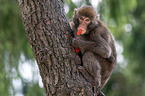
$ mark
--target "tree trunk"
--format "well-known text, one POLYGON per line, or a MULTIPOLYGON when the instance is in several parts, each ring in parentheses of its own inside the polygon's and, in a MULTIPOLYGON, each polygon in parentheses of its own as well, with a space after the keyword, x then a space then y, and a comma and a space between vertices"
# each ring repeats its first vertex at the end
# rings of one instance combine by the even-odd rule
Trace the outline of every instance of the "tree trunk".
POLYGON ((79 73, 76 66, 79 61, 79 58, 74 58, 78 56, 74 53, 73 48, 71 45, 71 29, 70 27, 63 8, 63 4, 61 0, 18 0, 19 5, 21 12, 24 25, 29 41, 38 65, 39 66, 40 74, 42 78, 45 90, 46 95, 49 96, 93 96, 92 88, 91 84, 86 81, 79 73))

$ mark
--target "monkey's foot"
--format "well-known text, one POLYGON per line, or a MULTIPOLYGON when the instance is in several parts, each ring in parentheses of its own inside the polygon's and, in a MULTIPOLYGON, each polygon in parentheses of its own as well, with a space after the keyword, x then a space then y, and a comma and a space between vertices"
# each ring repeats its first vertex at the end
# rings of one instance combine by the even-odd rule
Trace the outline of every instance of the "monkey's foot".
POLYGON ((101 90, 98 95, 99 96, 105 96, 105 95, 101 90))
POLYGON ((79 71, 83 76, 86 80, 92 84, 95 84, 94 80, 92 78, 85 68, 82 66, 78 66, 77 68, 79 71))

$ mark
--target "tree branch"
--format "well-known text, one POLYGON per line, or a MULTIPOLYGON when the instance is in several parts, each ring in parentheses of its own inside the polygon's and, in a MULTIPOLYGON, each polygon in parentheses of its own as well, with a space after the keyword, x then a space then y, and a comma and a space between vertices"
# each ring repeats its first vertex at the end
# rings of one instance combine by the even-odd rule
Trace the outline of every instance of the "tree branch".
POLYGON ((19 5, 21 12, 24 25, 29 41, 35 57, 37 61, 44 86, 46 95, 49 96, 53 96, 51 95, 58 96, 93 96, 92 88, 91 84, 86 81, 77 70, 76 64, 79 60, 73 50, 73 47, 70 45, 71 41, 71 29, 68 22, 67 18, 64 12, 62 0, 18 0, 19 5))

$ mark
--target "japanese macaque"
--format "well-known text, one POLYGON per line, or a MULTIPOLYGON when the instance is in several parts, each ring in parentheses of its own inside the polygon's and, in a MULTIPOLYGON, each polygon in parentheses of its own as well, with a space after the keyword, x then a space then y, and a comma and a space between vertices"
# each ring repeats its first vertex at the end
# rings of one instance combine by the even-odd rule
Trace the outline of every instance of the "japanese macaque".
POLYGON ((79 8, 74 10, 73 21, 71 22, 71 26, 74 33, 74 37, 72 41, 72 45, 76 48, 76 51, 79 55, 82 61, 82 62, 79 66, 78 64, 78 69, 79 71, 86 80, 92 84, 94 90, 95 88, 97 91, 95 94, 98 96, 103 96, 103 94, 101 91, 101 90, 105 85, 109 79, 112 72, 116 64, 116 51, 114 41, 112 38, 111 34, 108 29, 102 21, 98 19, 98 17, 94 9, 90 6, 83 6, 79 8))

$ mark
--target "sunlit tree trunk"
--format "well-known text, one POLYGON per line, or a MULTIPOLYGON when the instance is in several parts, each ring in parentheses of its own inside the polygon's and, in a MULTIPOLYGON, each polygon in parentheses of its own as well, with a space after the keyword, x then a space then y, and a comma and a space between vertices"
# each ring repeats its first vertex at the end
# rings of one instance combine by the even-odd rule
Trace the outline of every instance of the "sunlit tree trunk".
POLYGON ((63 4, 61 0, 18 0, 19 5, 25 29, 27 33, 27 36, 35 57, 37 61, 37 63, 39 67, 40 74, 42 78, 44 87, 45 88, 45 92, 47 96, 93 96, 92 87, 90 84, 83 79, 77 70, 76 65, 76 61, 80 62, 79 61, 78 59, 75 59, 76 55, 73 50, 72 46, 70 45, 71 37, 70 32, 71 34, 71 30, 63 8, 63 4))

